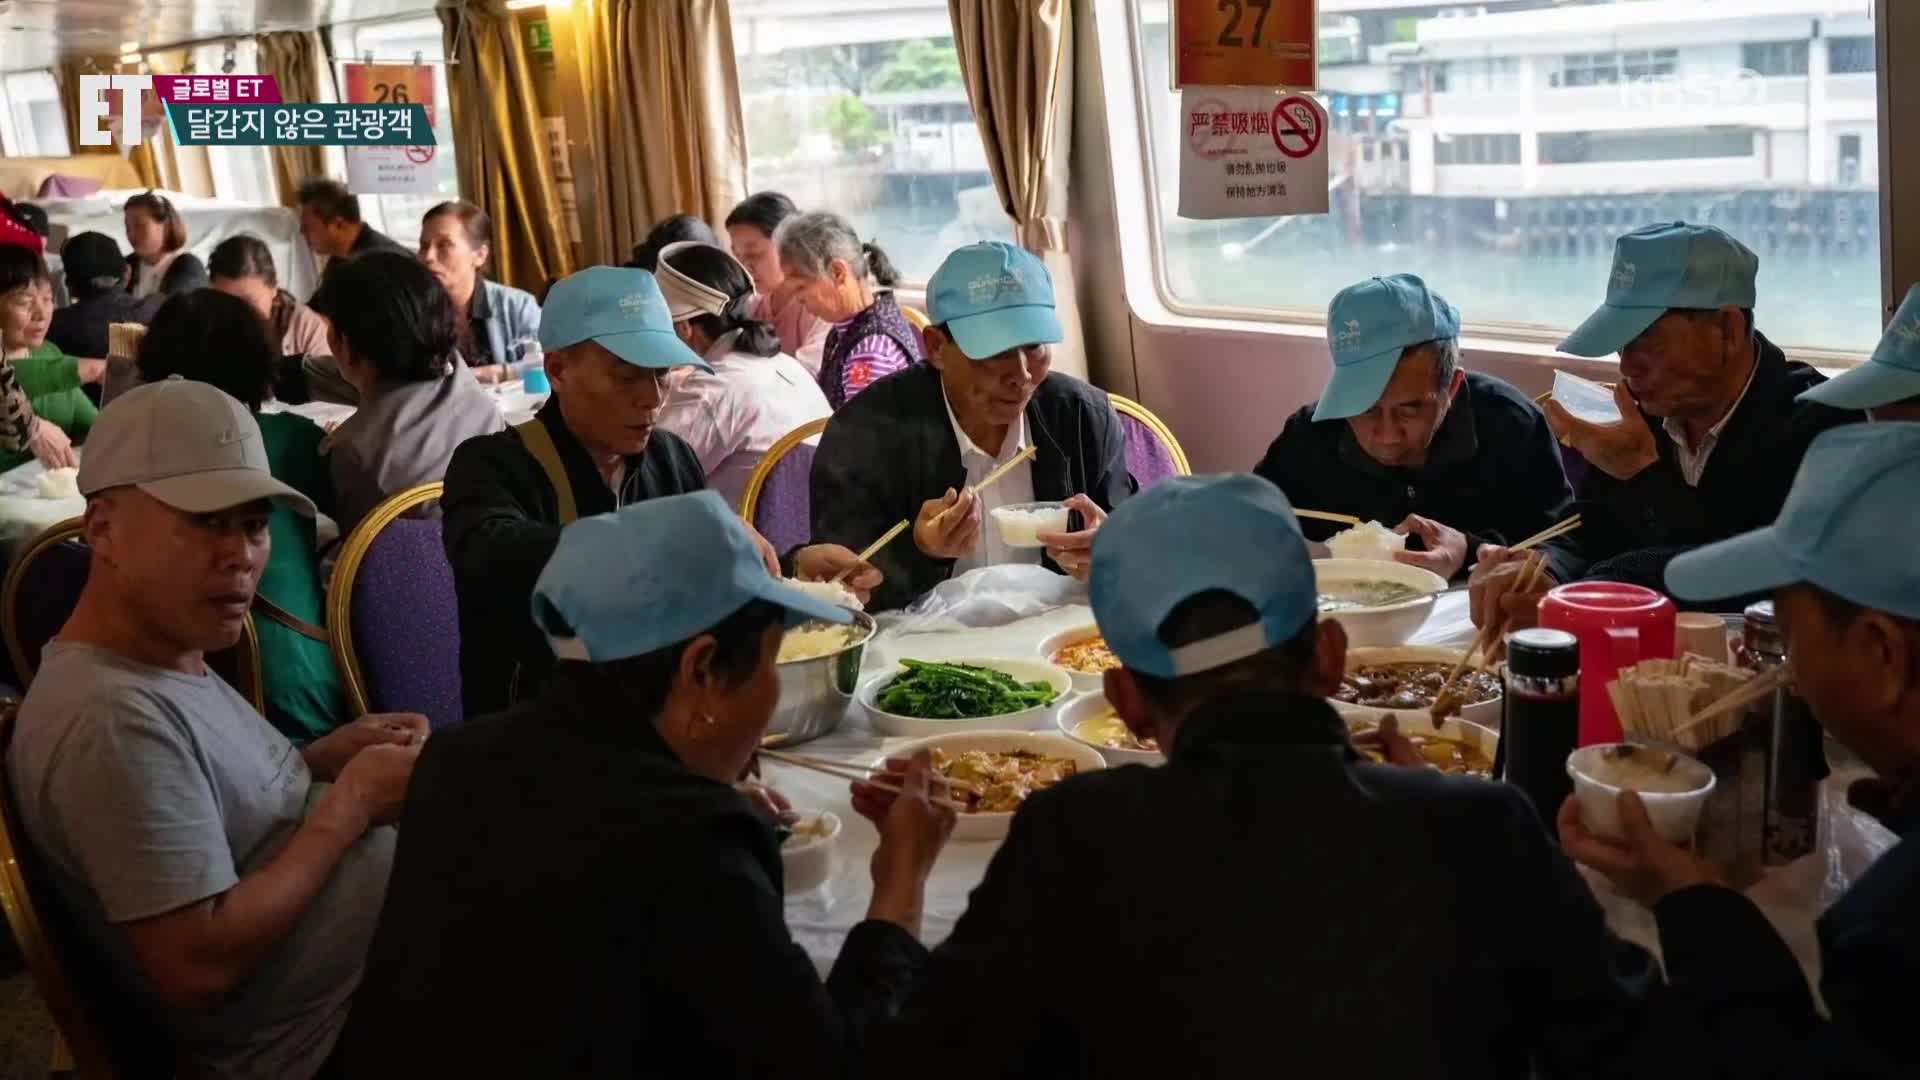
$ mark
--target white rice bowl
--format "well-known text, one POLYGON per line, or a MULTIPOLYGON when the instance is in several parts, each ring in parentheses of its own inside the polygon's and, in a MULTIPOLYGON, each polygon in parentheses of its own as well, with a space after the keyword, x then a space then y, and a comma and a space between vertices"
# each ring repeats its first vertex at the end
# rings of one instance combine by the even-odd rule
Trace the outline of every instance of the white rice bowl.
POLYGON ((1045 532, 1066 532, 1069 520, 1069 512, 1063 502, 1035 502, 996 507, 990 513, 1004 544, 1016 548, 1038 548, 1044 546, 1039 539, 1039 534, 1045 532))
POLYGON ((1339 559, 1391 561, 1395 552, 1406 550, 1408 536, 1394 532, 1377 521, 1369 521, 1363 524, 1346 529, 1328 538, 1326 545, 1331 557, 1339 559))

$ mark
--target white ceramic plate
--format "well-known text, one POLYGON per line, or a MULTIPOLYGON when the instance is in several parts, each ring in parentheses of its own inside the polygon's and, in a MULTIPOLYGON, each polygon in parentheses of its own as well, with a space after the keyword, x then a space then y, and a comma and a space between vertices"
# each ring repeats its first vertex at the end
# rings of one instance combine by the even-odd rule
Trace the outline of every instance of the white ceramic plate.
POLYGON ((1057 693, 1051 703, 1017 712, 977 718, 959 719, 930 719, 903 716, 885 711, 876 703, 880 692, 906 669, 902 666, 872 678, 859 688, 858 699, 871 718, 877 730, 886 735, 922 737, 960 732, 991 730, 1034 730, 1046 727, 1073 687, 1070 675, 1056 666, 1032 660, 999 658, 957 658, 939 662, 969 665, 1001 671, 1021 682, 1047 682, 1057 693))
MULTIPOLYGON (((978 750, 993 752, 1025 751, 1073 760, 1081 773, 1104 768, 1107 762, 1102 754, 1091 747, 1058 733, 1018 731, 972 731, 917 740, 889 751, 886 757, 906 757, 923 749, 943 749, 950 753, 978 750)), ((952 839, 962 841, 997 840, 1005 837, 1014 812, 959 814, 952 839)), ((870 766, 875 772, 883 766, 883 759, 870 766)))

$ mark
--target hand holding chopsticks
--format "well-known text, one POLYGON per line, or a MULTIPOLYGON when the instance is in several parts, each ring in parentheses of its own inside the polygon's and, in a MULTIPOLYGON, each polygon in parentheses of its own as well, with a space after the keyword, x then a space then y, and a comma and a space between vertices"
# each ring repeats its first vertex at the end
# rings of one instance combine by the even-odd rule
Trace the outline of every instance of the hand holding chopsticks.
MULTIPOLYGON (((1430 713, 1436 725, 1448 714, 1458 709, 1460 703, 1452 688, 1472 661, 1475 654, 1480 653, 1484 665, 1491 657, 1495 643, 1499 642, 1510 620, 1504 612, 1497 612, 1488 618, 1480 633, 1449 674, 1435 698, 1430 713)), ((1527 595, 1536 585, 1546 560, 1543 556, 1529 551, 1517 576, 1515 590, 1519 595, 1527 595)))
POLYGON ((900 521, 860 553, 860 561, 867 562, 902 533, 912 527, 916 546, 936 557, 956 558, 973 549, 981 524, 971 513, 980 492, 993 485, 1013 469, 1031 459, 1037 452, 1037 446, 1028 446, 986 476, 978 483, 957 493, 952 492, 923 504, 917 518, 900 521), (960 517, 951 517, 958 510, 960 517))
MULTIPOLYGON (((901 788, 857 767, 814 757, 770 750, 763 747, 760 751, 761 756, 786 764, 867 785, 881 791, 896 795, 901 794, 901 788)), ((976 795, 980 792, 974 785, 934 774, 929 774, 929 783, 944 786, 950 791, 976 795)), ((964 812, 967 806, 951 798, 929 794, 929 802, 959 812, 964 812)))

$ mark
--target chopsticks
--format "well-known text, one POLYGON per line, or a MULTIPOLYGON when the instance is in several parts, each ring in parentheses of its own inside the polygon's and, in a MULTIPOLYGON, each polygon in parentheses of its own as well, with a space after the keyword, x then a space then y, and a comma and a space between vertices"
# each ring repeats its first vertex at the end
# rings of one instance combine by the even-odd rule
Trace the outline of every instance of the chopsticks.
POLYGON ((1510 551, 1528 550, 1540 544, 1567 534, 1581 526, 1583 516, 1576 514, 1565 520, 1547 528, 1511 546, 1510 551))
MULTIPOLYGON (((1436 694, 1429 714, 1436 724, 1453 709, 1446 707, 1454 685, 1470 664, 1477 651, 1484 659, 1500 636, 1509 620, 1502 611, 1488 618, 1488 623, 1456 664, 1436 694)), ((1524 595, 1535 585, 1546 561, 1544 557, 1530 551, 1517 577, 1516 590, 1524 595)))
MULTIPOLYGON (((786 764, 807 769, 854 782, 865 783, 877 789, 898 795, 902 790, 896 785, 875 780, 869 773, 854 767, 822 759, 770 750, 763 747, 759 752, 761 756, 786 764)), ((944 784, 949 790, 978 794, 978 789, 972 784, 935 775, 929 775, 930 782, 944 784)), ((966 812, 967 806, 957 800, 930 794, 929 802, 960 812, 966 812)))
POLYGON ((1793 673, 1790 665, 1782 665, 1756 677, 1739 689, 1731 692, 1694 714, 1684 723, 1675 727, 1670 734, 1670 739, 1722 714, 1744 709, 1757 703, 1791 681, 1793 673))
MULTIPOLYGON (((857 562, 843 570, 832 579, 832 583, 838 584, 851 574, 857 565, 865 563, 912 525, 912 519, 903 519, 865 549, 859 553, 857 562)), ((967 490, 975 495, 994 484, 1010 471, 1033 457, 1037 452, 1037 444, 1028 446, 967 490)), ((935 522, 942 521, 951 508, 935 517, 935 522)), ((955 507, 960 503, 956 500, 955 507)))
POLYGON ((1295 508, 1294 512, 1297 517, 1310 519, 1321 520, 1355 526, 1363 524, 1362 520, 1356 516, 1331 512, 1299 509, 1295 508))

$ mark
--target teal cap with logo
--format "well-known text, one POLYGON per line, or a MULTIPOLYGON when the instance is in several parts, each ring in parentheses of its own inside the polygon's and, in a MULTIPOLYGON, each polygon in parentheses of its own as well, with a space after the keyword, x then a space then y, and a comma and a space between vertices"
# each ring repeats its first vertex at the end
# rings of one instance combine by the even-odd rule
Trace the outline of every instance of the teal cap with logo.
POLYGON ((1868 361, 1800 394, 1798 400, 1815 402, 1837 408, 1855 410, 1879 408, 1920 396, 1920 284, 1909 289, 1868 361))
POLYGON ((1756 297, 1757 255, 1725 231, 1716 227, 1674 222, 1644 226, 1617 238, 1605 302, 1558 345, 1561 351, 1575 356, 1600 357, 1620 352, 1670 309, 1711 310, 1726 307, 1753 309, 1756 297))
POLYGON ((933 324, 945 326, 956 346, 971 360, 987 360, 1011 350, 1033 345, 1058 343, 1065 337, 1057 315, 1051 274, 1037 256, 1013 244, 993 240, 961 248, 949 254, 928 283, 928 315, 933 324))
POLYGON ((1107 645, 1126 667, 1150 676, 1170 679, 1212 670, 1291 640, 1316 618, 1318 596, 1313 562, 1291 504, 1277 486, 1252 474, 1171 477, 1121 503, 1095 535, 1089 584, 1091 608, 1107 645), (1259 613, 1255 623, 1175 649, 1160 641, 1160 627, 1178 606, 1195 595, 1217 590, 1237 595, 1259 613))
POLYGON ((1316 406, 1313 420, 1343 419, 1363 414, 1374 406, 1392 378, 1404 349, 1430 341, 1458 338, 1459 312, 1415 274, 1397 274, 1383 277, 1377 276, 1338 292, 1329 306, 1327 335, 1333 363, 1332 375, 1316 406))
POLYGON ((765 601, 786 609, 788 626, 814 619, 841 625, 853 621, 850 612, 772 578, 748 528, 719 494, 704 492, 646 500, 609 513, 580 519, 565 528, 533 591, 532 614, 558 658, 602 663, 638 656, 687 640, 710 629, 752 601, 765 601))
POLYGON ((634 268, 597 266, 579 271, 554 285, 543 302, 538 336, 541 349, 549 352, 592 340, 628 364, 651 369, 694 367, 710 372, 712 367, 677 336, 671 312, 652 272, 634 268))
POLYGON ((1911 619, 1920 619, 1920 564, 1905 543, 1920 525, 1920 423, 1855 423, 1828 430, 1811 442, 1786 500, 1774 524, 1676 557, 1666 568, 1666 584, 1678 598, 1707 600, 1745 595, 1805 583, 1864 607, 1911 619))

